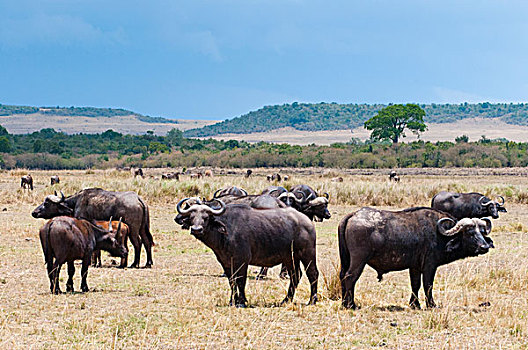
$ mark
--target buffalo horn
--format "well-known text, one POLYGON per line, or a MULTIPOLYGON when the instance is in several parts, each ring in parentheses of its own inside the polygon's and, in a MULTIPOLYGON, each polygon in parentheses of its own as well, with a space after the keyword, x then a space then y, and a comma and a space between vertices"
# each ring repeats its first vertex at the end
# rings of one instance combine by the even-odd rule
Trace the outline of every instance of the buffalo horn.
POLYGON ((447 221, 454 223, 452 224, 456 224, 456 223, 453 219, 445 217, 438 220, 436 225, 437 229, 437 231, 441 233, 442 234, 444 234, 446 230, 443 228, 442 224, 447 221))
POLYGON ((502 200, 500 201, 503 203, 500 203, 501 206, 505 204, 505 201, 504 197, 500 196, 496 197, 502 200))
POLYGON ((216 201, 222 206, 218 209, 214 209, 208 206, 206 206, 207 210, 212 214, 216 216, 221 215, 225 212, 226 208, 226 207, 225 203, 221 200, 217 199, 216 201))
POLYGON ((117 238, 120 234, 121 229, 122 225, 121 226, 122 222, 122 217, 120 217, 118 224, 116 235, 117 238))
POLYGON ((182 209, 181 207, 183 203, 184 203, 191 198, 190 197, 186 198, 185 198, 179 201, 176 207, 177 211, 181 214, 184 215, 188 214, 191 210, 191 208, 186 209, 182 209))
POLYGON ((213 198, 217 198, 217 194, 222 191, 224 190, 222 189, 218 189, 218 190, 214 192, 213 197, 213 198))
POLYGON ((244 195, 244 196, 248 196, 248 192, 245 190, 241 188, 240 187, 240 191, 245 194, 244 195))
POLYGON ((491 220, 488 218, 483 218, 480 220, 484 220, 482 221, 486 222, 486 235, 487 235, 491 232, 492 224, 491 220))
POLYGON ((62 191, 60 191, 61 195, 61 202, 64 202, 65 198, 65 196, 62 191))
POLYGON ((324 198, 325 196, 328 200, 329 199, 329 195, 326 191, 324 194, 324 198))
POLYGON ((457 222, 455 226, 448 230, 443 232, 440 232, 445 236, 453 236, 457 234, 465 227, 475 225, 475 221, 473 219, 469 218, 464 218, 457 222))
POLYGON ((112 215, 109 220, 108 227, 108 231, 111 232, 113 231, 112 221, 113 217, 112 215))
POLYGON ((487 197, 483 196, 479 199, 479 204, 480 202, 482 206, 487 206, 494 203, 493 202, 493 201, 490 200, 490 201, 484 203, 484 202, 481 201, 487 197))

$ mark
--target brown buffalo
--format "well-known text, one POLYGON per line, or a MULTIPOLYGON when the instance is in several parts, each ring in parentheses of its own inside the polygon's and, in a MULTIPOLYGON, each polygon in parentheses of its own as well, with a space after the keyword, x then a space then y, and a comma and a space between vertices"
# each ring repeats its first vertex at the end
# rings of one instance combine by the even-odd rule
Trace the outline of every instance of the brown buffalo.
POLYGON ((87 275, 91 260, 92 254, 95 249, 100 249, 108 251, 109 253, 118 257, 125 257, 127 254, 127 249, 120 241, 120 225, 118 225, 117 232, 111 232, 97 226, 86 220, 73 218, 66 216, 59 216, 50 220, 41 227, 39 235, 47 267, 48 276, 50 280, 50 289, 53 294, 60 294, 61 292, 59 285, 59 276, 61 268, 64 263, 68 263, 68 273, 69 277, 66 285, 66 289, 69 293, 74 291, 73 282, 73 278, 75 271, 74 260, 82 260, 81 277, 81 290, 86 293, 89 289, 87 283, 87 275))
POLYGON ((21 187, 24 189, 28 189, 33 190, 33 180, 31 175, 29 174, 21 177, 21 187))
POLYGON ((51 179, 51 186, 56 185, 54 184, 58 184, 60 183, 60 179, 59 176, 55 175, 56 176, 52 176, 51 179))
MULTIPOLYGON (((125 239, 129 234, 129 227, 125 223, 121 223, 121 219, 118 224, 118 222, 112 221, 112 217, 109 221, 95 221, 96 225, 110 232, 117 232, 119 228, 119 225, 121 225, 120 230, 120 234, 121 242, 125 243, 125 239), (110 225, 111 222, 111 227, 110 225)), ((92 267, 102 267, 101 251, 98 249, 94 249, 92 256, 92 267)))

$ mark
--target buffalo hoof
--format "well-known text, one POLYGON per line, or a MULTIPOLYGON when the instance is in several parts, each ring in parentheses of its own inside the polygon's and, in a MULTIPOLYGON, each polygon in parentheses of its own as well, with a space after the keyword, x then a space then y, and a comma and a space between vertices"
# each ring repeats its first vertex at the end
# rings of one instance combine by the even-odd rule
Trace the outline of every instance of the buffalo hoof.
POLYGON ((134 263, 128 268, 139 268, 139 264, 138 263, 134 263))
POLYGON ((412 302, 414 303, 410 303, 410 307, 413 309, 417 310, 421 309, 420 303, 418 302, 412 302))
POLYGON ((81 291, 84 293, 89 292, 89 289, 87 285, 83 285, 85 286, 81 286, 81 291))
POLYGON ((73 285, 67 285, 66 287, 66 291, 70 293, 73 293, 74 292, 74 288, 73 285))
POLYGON ((56 295, 63 294, 63 293, 59 288, 55 288, 55 289, 51 291, 51 293, 56 295))
POLYGON ((342 306, 347 309, 349 309, 356 310, 360 308, 354 303, 343 303, 342 306))
POLYGON ((318 300, 318 297, 316 296, 312 296, 314 297, 311 297, 307 305, 315 305, 318 300))
POLYGON ((234 306, 237 308, 247 308, 246 304, 240 303, 239 303, 234 306))
POLYGON ((287 279, 289 278, 289 274, 287 272, 283 273, 281 272, 279 276, 281 279, 287 279))
POLYGON ((146 263, 144 267, 147 268, 152 268, 152 263, 146 263))
POLYGON ((292 301, 292 299, 288 297, 287 297, 281 301, 280 305, 282 306, 292 301))

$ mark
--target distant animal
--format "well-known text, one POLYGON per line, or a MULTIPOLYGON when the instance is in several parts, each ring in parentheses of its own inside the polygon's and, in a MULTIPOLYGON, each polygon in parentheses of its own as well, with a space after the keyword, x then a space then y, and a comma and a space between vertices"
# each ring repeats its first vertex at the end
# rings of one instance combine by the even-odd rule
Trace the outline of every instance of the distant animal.
POLYGON ((222 188, 218 190, 213 194, 213 198, 220 198, 226 196, 232 196, 237 197, 248 196, 248 192, 245 190, 236 186, 229 186, 231 187, 222 188))
MULTIPOLYGON (((123 246, 127 243, 125 239, 129 234, 129 228, 126 224, 121 222, 121 220, 118 222, 112 221, 112 217, 109 221, 95 221, 94 223, 98 226, 110 232, 116 232, 120 229, 120 235, 116 237, 123 246)), ((92 254, 92 267, 102 267, 101 250, 95 249, 92 254)))
POLYGON ((134 177, 141 176, 143 179, 144 175, 142 168, 137 168, 139 169, 134 170, 134 177))
POLYGON ((285 303, 292 300, 301 276, 300 265, 302 261, 311 286, 310 304, 314 304, 317 300, 317 286, 318 272, 316 264, 316 237, 315 228, 308 218, 291 208, 258 210, 242 204, 224 204, 221 200, 217 200, 217 204, 204 204, 199 197, 182 199, 177 205, 178 216, 174 220, 183 227, 190 227, 192 235, 212 249, 228 278, 231 289, 230 305, 234 305, 238 307, 246 307, 247 301, 245 294, 245 289, 248 265, 267 266, 274 266, 282 263, 286 266, 291 277, 287 295, 283 302, 285 303), (193 203, 187 206, 187 202, 193 203))
POLYGON ((31 175, 29 174, 28 174, 21 177, 21 187, 24 189, 28 189, 33 190, 33 179, 31 175))
POLYGON ((60 179, 59 176, 55 175, 56 176, 52 176, 51 179, 51 185, 54 186, 52 185, 58 184, 60 183, 60 179))
POLYGON ((203 174, 199 172, 200 173, 191 173, 190 176, 191 179, 199 179, 203 178, 203 174))
POLYGON ((344 181, 343 178, 344 177, 335 177, 331 179, 331 182, 342 182, 344 181))
POLYGON ((97 226, 86 220, 65 216, 59 216, 50 220, 41 227, 39 234, 47 268, 48 275, 50 282, 50 291, 54 294, 58 294, 62 293, 59 285, 59 276, 62 265, 67 262, 69 277, 65 287, 68 292, 74 292, 73 282, 73 278, 75 271, 74 260, 82 260, 81 277, 82 277, 81 286, 82 292, 88 292, 87 277, 93 251, 96 249, 106 250, 111 254, 118 257, 124 257, 128 254, 126 248, 119 240, 121 226, 119 224, 116 232, 106 230, 97 226))
POLYGON ((288 181, 289 180, 289 176, 288 175, 284 175, 283 177, 283 181, 288 181))
POLYGON ((171 172, 173 173, 168 173, 162 174, 161 179, 164 180, 169 180, 174 179, 178 181, 179 181, 179 177, 180 173, 178 172, 171 172))
POLYGON ((449 213, 458 219, 466 217, 475 218, 480 218, 490 216, 496 220, 499 216, 499 212, 508 212, 504 206, 505 201, 502 196, 497 197, 500 201, 494 201, 490 199, 482 194, 474 192, 470 193, 460 193, 441 191, 432 198, 431 207, 449 213))
POLYGON ((210 169, 206 170, 205 169, 204 176, 207 177, 212 177, 213 175, 213 174, 212 170, 208 170, 210 169))
POLYGON ((386 272, 409 269, 412 289, 410 304, 411 308, 420 308, 418 294, 421 284, 419 280, 423 279, 427 307, 436 307, 432 293, 435 274, 438 267, 463 258, 487 253, 489 249, 494 247, 493 242, 488 236, 492 227, 490 219, 465 218, 458 221, 447 213, 430 208, 419 207, 394 212, 364 207, 342 218, 338 228, 338 239, 341 267, 340 276, 342 291, 342 305, 347 308, 356 308, 354 297, 355 285, 366 264, 377 270, 379 281, 386 272))
POLYGON ((248 178, 252 175, 253 171, 250 169, 249 168, 246 172, 245 177, 248 178))
MULTIPOLYGON (((61 191, 61 197, 54 195, 47 196, 42 204, 35 208, 31 215, 35 218, 49 219, 58 216, 64 215, 91 220, 108 220, 112 217, 121 217, 124 223, 128 224, 129 230, 129 238, 134 248, 134 261, 130 267, 139 267, 141 248, 142 243, 146 249, 147 261, 145 267, 151 267, 153 263, 152 258, 152 247, 154 243, 150 230, 149 210, 147 204, 134 192, 118 192, 106 191, 100 188, 88 188, 80 191, 73 195, 66 198, 61 191)), ((121 260, 120 267, 126 267, 127 263, 127 257, 121 260)))
POLYGON ((400 177, 397 175, 396 175, 391 179, 395 182, 400 182, 400 177))
MULTIPOLYGON (((396 181, 395 178, 396 176, 397 178, 397 174, 395 170, 391 170, 389 174, 389 181, 394 181, 392 180, 396 181)), ((399 177, 398 178, 399 180, 399 177)))

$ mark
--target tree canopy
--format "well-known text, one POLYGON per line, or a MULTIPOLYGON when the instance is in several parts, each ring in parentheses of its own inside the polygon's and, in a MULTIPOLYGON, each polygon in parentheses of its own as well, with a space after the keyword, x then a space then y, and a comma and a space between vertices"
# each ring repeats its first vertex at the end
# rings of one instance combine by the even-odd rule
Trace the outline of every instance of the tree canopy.
POLYGON ((424 123, 425 111, 419 106, 415 104, 408 104, 404 105, 400 104, 390 105, 380 110, 376 115, 365 122, 364 127, 368 130, 372 130, 371 139, 380 141, 391 140, 394 144, 398 143, 399 139, 406 136, 404 132, 405 129, 409 129, 414 133, 419 135, 420 132, 424 132, 427 128, 426 124, 424 123))

